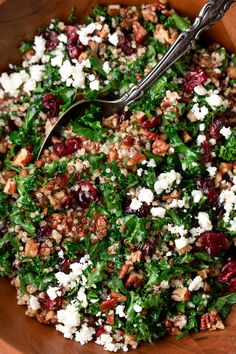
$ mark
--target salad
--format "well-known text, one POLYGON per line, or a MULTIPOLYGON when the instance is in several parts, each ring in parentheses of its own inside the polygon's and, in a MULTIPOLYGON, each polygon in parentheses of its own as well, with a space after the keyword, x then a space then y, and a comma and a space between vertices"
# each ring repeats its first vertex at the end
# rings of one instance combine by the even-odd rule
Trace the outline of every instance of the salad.
POLYGON ((236 300, 236 260, 235 256, 236 228, 236 56, 214 42, 208 48, 199 44, 187 55, 172 66, 139 101, 133 103, 120 114, 104 117, 98 107, 91 105, 82 116, 72 118, 60 136, 53 136, 51 146, 44 150, 38 160, 37 155, 44 136, 60 115, 79 99, 103 97, 114 99, 125 93, 156 64, 181 32, 190 26, 189 20, 178 15, 164 0, 137 7, 122 7, 118 5, 96 6, 84 25, 78 24, 72 12, 67 24, 53 18, 50 24, 40 29, 32 42, 22 42, 23 61, 17 65, 9 65, 9 71, 0 75, 0 274, 9 278, 17 293, 17 304, 26 306, 26 314, 44 324, 51 324, 67 338, 72 339, 83 345, 93 340, 107 351, 129 350, 144 341, 152 342, 167 334, 175 335, 179 339, 191 332, 224 329, 224 320, 236 300))

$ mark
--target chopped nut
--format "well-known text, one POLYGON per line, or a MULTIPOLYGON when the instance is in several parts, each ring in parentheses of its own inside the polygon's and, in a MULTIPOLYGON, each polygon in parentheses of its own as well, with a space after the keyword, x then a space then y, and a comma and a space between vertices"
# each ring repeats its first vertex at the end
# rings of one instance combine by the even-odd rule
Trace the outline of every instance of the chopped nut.
POLYGON ((117 292, 110 292, 110 295, 109 293, 110 298, 114 298, 118 301, 116 302, 125 302, 127 299, 128 298, 124 295, 117 292))
POLYGON ((135 252, 131 252, 131 261, 134 262, 140 262, 141 260, 142 252, 140 251, 133 251, 135 252))
POLYGON ((11 179, 8 179, 6 184, 3 190, 4 193, 10 195, 14 195, 16 192, 16 188, 17 186, 15 181, 11 179))
POLYGON ((200 330, 204 331, 205 330, 210 330, 210 331, 218 329, 225 329, 225 327, 223 323, 216 310, 211 310, 211 311, 201 316, 200 325, 200 330))
POLYGON ((32 239, 28 239, 25 245, 25 256, 28 257, 36 257, 38 253, 39 243, 37 243, 32 239))
POLYGON ((113 16, 118 15, 120 12, 120 5, 108 5, 108 11, 107 9, 108 15, 113 16))
POLYGON ((232 79, 236 79, 236 67, 235 66, 231 66, 227 68, 227 72, 229 77, 232 79))
POLYGON ((133 24, 134 38, 137 43, 141 43, 145 38, 147 36, 147 32, 144 27, 139 24, 138 22, 134 22, 133 24))
POLYGON ((190 142, 192 139, 192 138, 186 130, 184 130, 182 134, 182 136, 184 143, 190 142))
POLYGON ((32 154, 27 150, 28 149, 22 148, 14 158, 12 164, 15 166, 23 167, 27 166, 32 159, 33 158, 32 154))
POLYGON ((118 126, 119 116, 117 113, 114 113, 114 114, 104 119, 103 120, 103 125, 106 127, 115 129, 113 128, 116 128, 118 126))
POLYGON ((165 156, 166 152, 168 151, 170 146, 165 141, 161 140, 155 140, 155 141, 152 146, 152 151, 155 155, 164 156, 165 156))
POLYGON ((181 288, 178 288, 174 290, 171 297, 172 297, 172 299, 178 302, 183 301, 188 301, 190 297, 190 291, 185 287, 181 288))

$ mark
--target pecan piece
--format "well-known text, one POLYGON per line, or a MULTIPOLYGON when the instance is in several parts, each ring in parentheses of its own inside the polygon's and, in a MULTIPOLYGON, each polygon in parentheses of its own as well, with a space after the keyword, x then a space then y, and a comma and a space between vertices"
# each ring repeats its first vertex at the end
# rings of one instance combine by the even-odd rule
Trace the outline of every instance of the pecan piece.
POLYGON ((216 310, 211 310, 211 311, 201 316, 200 323, 200 330, 204 331, 205 330, 210 330, 210 331, 218 329, 225 329, 225 327, 223 323, 216 310))

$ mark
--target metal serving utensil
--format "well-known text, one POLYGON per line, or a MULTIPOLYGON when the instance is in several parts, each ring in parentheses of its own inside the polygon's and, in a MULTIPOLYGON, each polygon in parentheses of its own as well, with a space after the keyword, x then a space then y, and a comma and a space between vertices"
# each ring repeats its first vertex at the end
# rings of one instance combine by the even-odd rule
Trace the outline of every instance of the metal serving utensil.
POLYGON ((122 112, 126 106, 128 106, 133 102, 141 97, 146 90, 150 88, 153 84, 166 70, 172 66, 174 62, 183 56, 189 49, 193 47, 200 34, 221 19, 235 0, 209 0, 202 8, 199 14, 196 18, 192 26, 185 31, 182 32, 163 57, 153 68, 149 73, 120 98, 112 101, 96 99, 88 101, 89 100, 82 100, 77 102, 61 115, 57 121, 52 127, 46 136, 41 146, 38 156, 39 158, 43 150, 48 144, 52 135, 60 133, 61 128, 64 123, 69 121, 73 116, 75 117, 82 116, 87 108, 92 104, 100 107, 102 111, 102 117, 107 117, 113 114, 122 112))

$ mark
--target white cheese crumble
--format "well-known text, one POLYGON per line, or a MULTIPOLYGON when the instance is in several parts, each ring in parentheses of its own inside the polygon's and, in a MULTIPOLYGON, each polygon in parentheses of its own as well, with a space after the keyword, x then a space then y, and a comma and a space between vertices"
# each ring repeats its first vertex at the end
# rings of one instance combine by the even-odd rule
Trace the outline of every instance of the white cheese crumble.
POLYGON ((206 136, 203 134, 201 134, 197 136, 197 145, 200 146, 201 146, 204 141, 206 141, 206 136))
POLYGON ((107 75, 108 74, 109 74, 111 70, 111 69, 110 65, 108 61, 105 61, 103 64, 103 69, 107 75))
POLYGON ((91 81, 89 84, 90 89, 93 90, 97 90, 98 91, 100 87, 100 85, 99 80, 93 80, 95 81, 91 81))
POLYGON ((206 117, 209 112, 208 108, 205 106, 199 107, 199 104, 197 103, 195 103, 187 115, 188 119, 193 122, 197 120, 203 121, 205 117, 206 117))
POLYGON ((217 167, 212 166, 208 166, 207 169, 206 169, 211 177, 215 177, 217 169, 217 167))
POLYGON ((209 105, 210 107, 214 109, 215 107, 219 107, 223 104, 223 100, 222 99, 219 95, 213 93, 208 97, 206 97, 206 101, 209 105))
POLYGON ((152 207, 150 211, 153 217, 165 218, 163 217, 165 217, 166 209, 161 207, 152 207))
POLYGON ((142 307, 139 305, 138 304, 134 304, 133 309, 135 312, 140 313, 142 311, 142 307))
POLYGON ((48 291, 46 291, 49 297, 52 301, 56 299, 59 296, 61 296, 61 292, 59 287, 51 287, 51 286, 46 290, 48 291))
POLYGON ((236 197, 234 185, 231 189, 231 190, 226 189, 221 192, 219 199, 220 203, 223 204, 224 208, 226 212, 223 217, 224 221, 229 222, 230 218, 230 215, 231 211, 235 210, 236 206, 236 197))
POLYGON ((142 188, 139 193, 138 196, 138 200, 142 202, 146 202, 149 206, 151 204, 154 199, 154 195, 152 191, 151 190, 146 188, 142 188))
POLYGON ((206 95, 208 92, 205 88, 204 86, 200 85, 194 87, 194 91, 197 95, 202 96, 206 95))
POLYGON ((154 167, 152 168, 156 167, 156 163, 154 159, 150 159, 147 164, 147 167, 154 167))
POLYGON ((168 223, 167 228, 169 232, 170 230, 171 234, 178 234, 182 237, 186 235, 188 232, 184 227, 184 225, 179 226, 171 224, 169 224, 168 223))
POLYGON ((181 249, 187 246, 188 244, 188 239, 184 237, 179 237, 181 238, 177 239, 174 240, 176 248, 179 249, 181 249))
POLYGON ((109 34, 108 37, 108 41, 115 46, 117 46, 117 45, 119 42, 119 40, 117 32, 112 33, 114 34, 109 34))
POLYGON ((170 191, 172 186, 175 181, 177 183, 175 184, 180 184, 181 179, 181 175, 173 170, 169 171, 171 172, 162 173, 159 175, 157 180, 154 185, 154 188, 156 192, 158 195, 162 193, 165 189, 168 193, 170 191))
POLYGON ((129 208, 133 210, 137 210, 142 206, 142 202, 137 199, 138 198, 133 198, 129 207, 129 208))
POLYGON ((123 305, 118 305, 115 310, 116 315, 117 315, 122 318, 123 317, 125 317, 126 316, 124 312, 125 306, 123 305))
POLYGON ((93 336, 96 332, 94 328, 92 327, 88 327, 88 325, 87 323, 83 323, 80 330, 76 332, 75 336, 75 340, 81 344, 82 345, 83 345, 93 340, 93 336))
POLYGON ((33 310, 37 310, 40 309, 40 305, 38 299, 33 295, 31 295, 29 301, 30 308, 33 310))
POLYGON ((59 324, 56 325, 56 329, 64 334, 64 337, 72 339, 76 331, 76 327, 80 325, 80 316, 78 312, 78 303, 76 302, 72 302, 67 305, 65 309, 60 309, 62 310, 57 311, 57 319, 59 324))
POLYGON ((193 198, 194 203, 199 203, 203 195, 202 191, 196 190, 192 190, 191 195, 193 198))
POLYGON ((188 289, 192 292, 192 291, 196 291, 200 289, 204 285, 201 276, 196 276, 191 282, 189 285, 188 289))
POLYGON ((219 132, 224 136, 226 140, 229 139, 230 135, 231 137, 232 132, 230 127, 222 127, 219 132))
POLYGON ((199 212, 197 217, 196 217, 198 220, 199 225, 202 229, 204 231, 212 230, 212 224, 209 217, 208 213, 204 212, 199 212))

